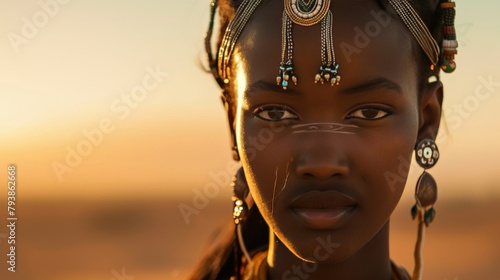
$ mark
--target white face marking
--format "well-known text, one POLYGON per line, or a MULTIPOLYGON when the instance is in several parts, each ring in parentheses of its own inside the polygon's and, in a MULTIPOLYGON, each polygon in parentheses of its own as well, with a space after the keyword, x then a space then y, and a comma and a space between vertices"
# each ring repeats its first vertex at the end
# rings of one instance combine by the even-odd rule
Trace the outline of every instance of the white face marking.
POLYGON ((345 134, 352 135, 356 133, 347 130, 351 129, 360 128, 355 125, 348 125, 336 123, 309 123, 305 124, 296 125, 292 126, 293 133, 316 133, 320 132, 325 133, 330 133, 345 134))

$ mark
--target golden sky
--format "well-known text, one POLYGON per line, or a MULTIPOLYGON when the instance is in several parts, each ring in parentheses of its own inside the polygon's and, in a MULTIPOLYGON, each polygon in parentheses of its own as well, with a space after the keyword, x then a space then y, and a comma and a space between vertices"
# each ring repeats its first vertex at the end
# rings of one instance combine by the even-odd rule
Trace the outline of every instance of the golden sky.
MULTIPOLYGON (((18 166, 19 191, 23 196, 33 198, 68 197, 150 196, 191 195, 194 191, 215 180, 213 174, 229 174, 227 164, 231 162, 225 121, 216 86, 209 75, 201 72, 197 63, 202 54, 202 38, 208 18, 208 0, 176 1, 174 8, 171 1, 138 1, 126 0, 92 1, 64 0, 26 1, 6 0, 0 3, 0 117, 0 169, 7 169, 8 163, 18 166)), ((498 194, 500 149, 498 148, 500 115, 495 112, 500 106, 500 72, 498 68, 500 40, 498 36, 500 2, 492 0, 458 1, 457 29, 460 46, 456 72, 443 78, 446 87, 444 108, 449 132, 441 135, 441 161, 432 171, 440 187, 441 197, 467 196, 480 198, 498 194)), ((410 180, 412 186, 420 170, 416 169, 410 180)), ((0 174, 0 183, 7 179, 0 174)), ((406 196, 410 198, 411 186, 406 196)))

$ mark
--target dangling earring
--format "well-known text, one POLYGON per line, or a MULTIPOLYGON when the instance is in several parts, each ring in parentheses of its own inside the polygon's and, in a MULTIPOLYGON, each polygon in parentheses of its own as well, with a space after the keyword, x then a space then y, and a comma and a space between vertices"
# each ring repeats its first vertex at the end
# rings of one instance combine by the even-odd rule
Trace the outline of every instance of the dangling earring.
POLYGON ((439 158, 439 151, 433 139, 424 139, 418 143, 415 149, 415 155, 417 162, 424 170, 417 182, 415 193, 416 204, 412 207, 411 212, 413 219, 418 218, 418 235, 415 250, 415 266, 412 280, 421 279, 422 275, 422 269, 423 265, 422 260, 422 251, 425 229, 434 219, 436 212, 433 207, 437 199, 437 185, 434 179, 426 170, 433 167, 437 162, 439 158))
POLYGON ((234 246, 235 265, 235 269, 234 273, 235 275, 234 279, 237 280, 241 279, 241 255, 243 254, 251 271, 253 264, 251 258, 246 248, 243 237, 242 228, 244 222, 248 216, 249 212, 249 208, 245 198, 249 195, 249 191, 244 172, 241 167, 237 172, 233 179, 231 186, 233 189, 234 194, 233 197, 233 218, 235 225, 235 232, 236 238, 234 246))
MULTIPOLYGON (((231 149, 232 157, 235 161, 240 161, 240 158, 238 148, 235 144, 231 149)), ((235 143, 235 140, 234 141, 235 143)))
POLYGON ((442 62, 441 69, 446 73, 450 73, 454 72, 456 68, 456 64, 454 60, 455 55, 458 53, 457 49, 458 45, 455 27, 455 17, 456 13, 455 8, 455 3, 450 0, 446 0, 440 4, 442 11, 443 16, 444 32, 444 37, 442 47, 442 62))

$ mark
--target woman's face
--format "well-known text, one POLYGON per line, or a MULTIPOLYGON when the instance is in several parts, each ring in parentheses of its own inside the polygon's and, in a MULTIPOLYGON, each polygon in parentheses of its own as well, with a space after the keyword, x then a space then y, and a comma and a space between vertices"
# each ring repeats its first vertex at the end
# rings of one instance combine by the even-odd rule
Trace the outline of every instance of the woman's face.
POLYGON ((314 260, 319 238, 338 245, 334 252, 329 255, 328 261, 342 261, 356 253, 374 237, 388 221, 403 192, 412 153, 419 129, 419 103, 417 88, 417 72, 411 42, 413 38, 401 22, 381 11, 374 1, 332 1, 332 11, 334 18, 333 34, 337 61, 340 65, 339 72, 342 78, 339 86, 315 84, 314 78, 321 64, 319 25, 311 27, 293 26, 295 72, 299 85, 290 87, 285 91, 275 84, 281 56, 281 17, 283 9, 283 1, 266 1, 257 9, 240 38, 232 62, 231 81, 237 98, 236 127, 238 148, 252 196, 270 228, 289 250, 302 259, 314 260))

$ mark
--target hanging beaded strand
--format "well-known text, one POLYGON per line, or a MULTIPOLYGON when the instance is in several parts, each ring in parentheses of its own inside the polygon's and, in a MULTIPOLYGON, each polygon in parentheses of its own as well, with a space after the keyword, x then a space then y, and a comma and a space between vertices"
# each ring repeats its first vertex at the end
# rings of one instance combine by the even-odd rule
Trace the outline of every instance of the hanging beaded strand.
POLYGON ((282 18, 282 57, 279 69, 279 73, 276 79, 277 84, 281 86, 285 90, 288 88, 290 77, 295 86, 298 82, 298 78, 294 75, 293 60, 293 50, 292 27, 292 21, 284 10, 282 18))
POLYGON ((339 85, 341 77, 338 75, 338 71, 339 65, 335 61, 335 54, 333 44, 333 33, 332 35, 333 15, 329 10, 326 16, 322 21, 321 28, 321 53, 322 65, 318 73, 315 77, 315 83, 321 82, 321 85, 328 81, 332 86, 339 85))
POLYGON ((444 38, 442 48, 443 49, 442 53, 443 57, 441 68, 445 73, 450 73, 454 72, 456 68, 456 64, 454 60, 454 56, 459 52, 457 51, 458 45, 457 38, 455 28, 455 17, 456 13, 455 8, 455 2, 449 0, 440 4, 443 12, 444 38))
POLYGON ((326 82, 332 85, 338 85, 340 81, 340 77, 338 74, 339 65, 335 63, 335 55, 333 41, 333 32, 332 28, 333 22, 333 16, 330 10, 330 0, 284 0, 285 12, 283 13, 282 26, 282 57, 276 81, 285 91, 290 84, 290 79, 296 86, 298 79, 294 74, 293 57, 293 40, 292 29, 293 23, 303 26, 311 26, 321 22, 321 56, 322 64, 318 73, 315 77, 315 83, 321 82, 323 84, 326 82))

